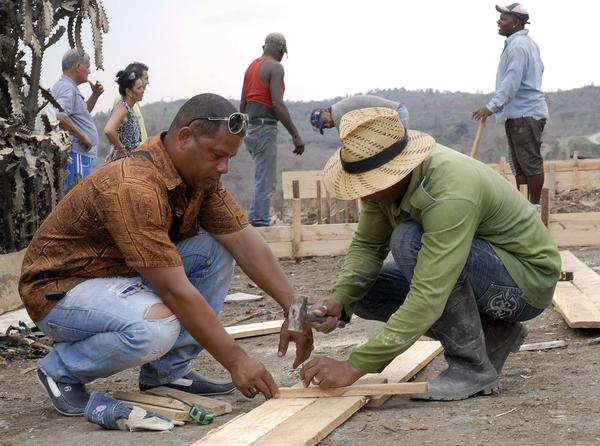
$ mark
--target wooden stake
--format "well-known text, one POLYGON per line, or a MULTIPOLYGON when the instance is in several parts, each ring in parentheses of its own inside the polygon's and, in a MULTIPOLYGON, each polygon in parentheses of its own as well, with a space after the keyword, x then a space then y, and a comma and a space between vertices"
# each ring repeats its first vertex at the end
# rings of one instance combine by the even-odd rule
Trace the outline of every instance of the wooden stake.
POLYGON ((547 227, 548 227, 549 221, 549 192, 548 188, 543 188, 541 192, 541 217, 543 224, 547 227))
POLYGON ((479 121, 479 125, 476 134, 475 139, 472 146, 470 156, 475 159, 477 155, 478 150, 485 126, 485 119, 483 119, 479 121))
POLYGON ((293 188, 292 211, 292 256, 295 258, 297 262, 300 260, 299 253, 301 237, 300 233, 301 215, 301 203, 299 187, 299 180, 294 180, 292 184, 293 188))
POLYGON ((317 179, 316 184, 316 192, 317 198, 316 196, 317 204, 317 224, 321 224, 322 222, 322 207, 321 186, 321 181, 317 179))

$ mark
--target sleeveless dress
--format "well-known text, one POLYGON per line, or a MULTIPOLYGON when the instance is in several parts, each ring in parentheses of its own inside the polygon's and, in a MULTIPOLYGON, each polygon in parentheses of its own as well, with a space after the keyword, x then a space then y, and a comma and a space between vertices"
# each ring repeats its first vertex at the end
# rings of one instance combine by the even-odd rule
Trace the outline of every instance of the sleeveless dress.
POLYGON ((128 120, 116 130, 120 141, 125 147, 129 156, 133 149, 137 148, 141 143, 141 132, 139 124, 133 110, 125 101, 121 100, 121 104, 125 106, 128 112, 128 120))

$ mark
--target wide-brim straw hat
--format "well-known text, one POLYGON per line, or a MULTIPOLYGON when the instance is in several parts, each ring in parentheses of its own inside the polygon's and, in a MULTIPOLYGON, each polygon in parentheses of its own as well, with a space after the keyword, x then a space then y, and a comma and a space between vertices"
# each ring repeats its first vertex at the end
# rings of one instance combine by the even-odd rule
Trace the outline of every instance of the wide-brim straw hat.
POLYGON ((436 143, 434 138, 425 133, 406 129, 400 120, 397 111, 389 108, 375 107, 350 111, 342 117, 340 127, 341 146, 327 162, 323 172, 324 182, 329 193, 342 200, 351 200, 366 196, 385 189, 399 182, 424 160, 432 151, 436 143))

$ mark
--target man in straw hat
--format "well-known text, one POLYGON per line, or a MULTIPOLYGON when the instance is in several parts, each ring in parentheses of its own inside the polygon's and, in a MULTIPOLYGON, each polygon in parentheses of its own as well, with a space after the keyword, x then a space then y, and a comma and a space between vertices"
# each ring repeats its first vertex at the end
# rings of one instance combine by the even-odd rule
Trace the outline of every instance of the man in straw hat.
POLYGON ((506 37, 504 47, 497 70, 495 94, 486 106, 472 112, 472 117, 481 122, 494 113, 498 122, 504 122, 511 160, 511 164, 517 185, 526 184, 528 188, 529 200, 535 204, 539 203, 544 180, 543 158, 540 152, 544 127, 549 116, 547 104, 542 89, 542 78, 544 67, 538 46, 528 34, 525 24, 529 23, 529 14, 525 6, 519 3, 514 3, 505 7, 496 5, 496 9, 501 15, 497 22, 499 34, 506 37))
POLYGON ((286 39, 281 33, 274 32, 266 35, 262 56, 256 59, 250 64, 245 73, 240 104, 240 112, 249 114, 250 120, 245 140, 246 148, 252 157, 255 165, 255 188, 248 215, 249 224, 257 227, 270 225, 270 209, 272 195, 276 184, 277 162, 277 144, 278 122, 282 123, 291 136, 294 147, 293 151, 294 155, 301 155, 304 151, 304 143, 290 116, 289 112, 283 100, 284 90, 284 69, 281 63, 284 54, 288 53, 286 39))
POLYGON ((340 275, 330 298, 312 306, 310 312, 329 316, 325 322, 313 325, 318 331, 331 332, 338 319, 349 321, 352 314, 386 323, 377 335, 353 351, 347 362, 317 356, 305 364, 301 372, 305 385, 313 382, 324 388, 349 385, 366 373, 379 371, 426 333, 441 340, 449 368, 429 382, 429 391, 417 398, 436 400, 458 400, 496 389, 499 375, 509 353, 518 349, 526 335, 526 328, 519 322, 535 318, 550 304, 560 269, 560 257, 556 246, 533 206, 501 176, 482 163, 441 145, 425 133, 405 130, 396 111, 384 108, 368 108, 347 113, 340 122, 341 147, 324 167, 324 181, 328 191, 338 199, 362 199, 362 207, 359 222, 340 275), (383 262, 391 249, 393 261, 383 262))

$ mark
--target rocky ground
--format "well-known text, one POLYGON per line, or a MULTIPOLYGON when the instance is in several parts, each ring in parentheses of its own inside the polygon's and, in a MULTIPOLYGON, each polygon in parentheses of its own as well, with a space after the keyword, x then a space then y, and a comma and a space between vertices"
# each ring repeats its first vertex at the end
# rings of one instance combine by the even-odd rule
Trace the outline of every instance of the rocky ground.
MULTIPOLYGON (((574 330, 569 328, 555 311, 550 309, 528 323, 529 335, 526 342, 565 340, 566 348, 518 353, 510 357, 504 370, 499 394, 456 402, 416 402, 402 396, 393 397, 379 409, 362 409, 323 440, 321 444, 351 446, 401 444, 446 445, 583 445, 600 444, 600 345, 592 341, 600 336, 600 330, 574 330)), ((262 398, 250 400, 236 392, 223 398, 233 404, 233 413, 216 418, 214 426, 186 425, 165 433, 105 431, 81 418, 63 417, 53 410, 45 393, 35 381, 35 366, 45 347, 14 342, 9 344, 5 337, 0 346, 0 445, 119 445, 142 444, 152 446, 165 444, 188 445, 203 437, 209 429, 259 405, 262 398)), ((328 295, 343 261, 341 257, 304 258, 300 263, 283 260, 282 265, 300 295, 306 295, 311 302, 328 295)), ((239 340, 243 347, 266 365, 279 385, 288 386, 297 383, 297 372, 291 369, 294 347, 283 360, 276 357, 278 336, 272 335, 239 340)), ((379 325, 365 320, 359 320, 329 335, 316 335, 316 353, 343 359, 358 344, 377 332, 379 325)), ((224 324, 248 323, 281 318, 281 312, 273 301, 266 299, 257 302, 226 303, 221 318, 224 324)), ((556 198, 553 212, 598 211, 599 194, 573 194, 567 199, 556 198)), ((132 391, 137 390, 137 370, 128 370, 112 377, 95 381, 88 388, 103 391, 121 390, 132 391)), ((193 364, 196 369, 210 376, 227 376, 222 367, 206 354, 202 354, 193 364)), ((600 248, 581 248, 570 250, 600 274, 600 248)), ((236 270, 231 292, 260 293, 244 274, 236 270)), ((432 378, 446 366, 442 355, 415 378, 420 381, 432 378)), ((42 337, 35 341, 48 341, 42 337)))

